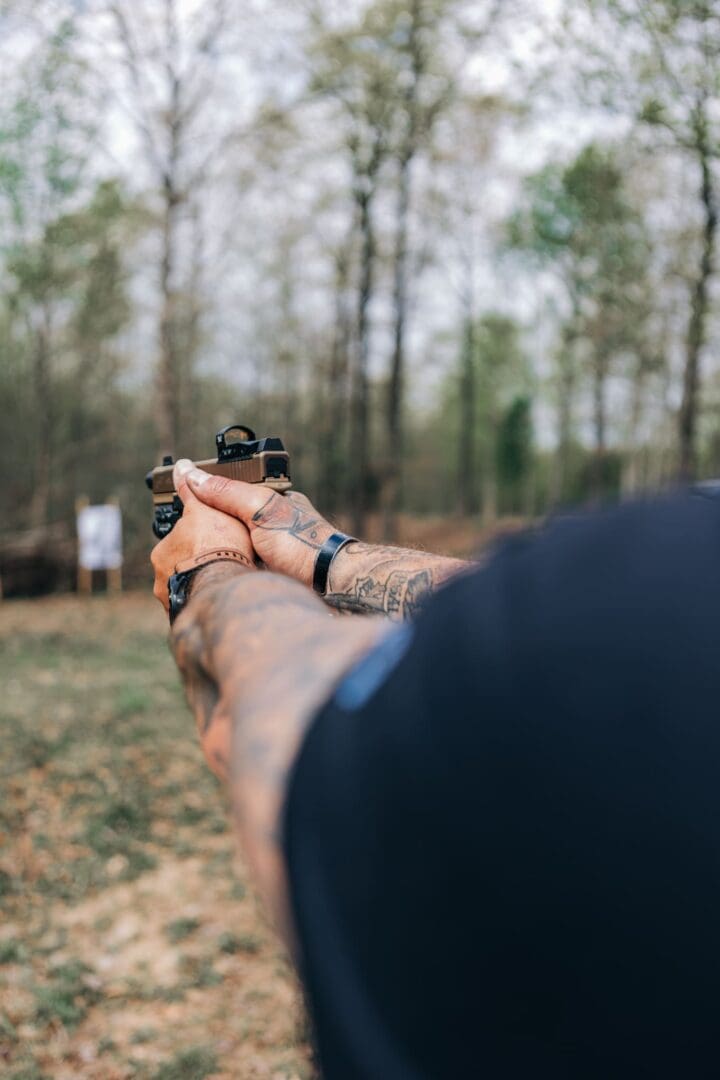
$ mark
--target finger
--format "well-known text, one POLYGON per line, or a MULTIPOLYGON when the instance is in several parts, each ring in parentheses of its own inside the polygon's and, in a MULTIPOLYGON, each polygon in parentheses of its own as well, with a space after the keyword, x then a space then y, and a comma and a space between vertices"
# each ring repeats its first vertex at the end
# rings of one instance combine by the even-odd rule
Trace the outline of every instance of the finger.
POLYGON ((273 498, 281 496, 262 485, 252 484, 241 481, 236 481, 220 476, 214 476, 194 467, 184 478, 187 486, 195 497, 204 504, 239 519, 250 529, 254 527, 253 516, 273 498))
POLYGON ((169 597, 167 583, 156 578, 154 583, 153 594, 158 601, 159 601, 167 612, 169 609, 169 597))
POLYGON ((188 486, 187 479, 188 475, 194 468, 193 462, 188 459, 179 459, 175 464, 173 471, 173 480, 175 489, 179 496, 184 506, 186 506, 195 499, 192 489, 188 486))

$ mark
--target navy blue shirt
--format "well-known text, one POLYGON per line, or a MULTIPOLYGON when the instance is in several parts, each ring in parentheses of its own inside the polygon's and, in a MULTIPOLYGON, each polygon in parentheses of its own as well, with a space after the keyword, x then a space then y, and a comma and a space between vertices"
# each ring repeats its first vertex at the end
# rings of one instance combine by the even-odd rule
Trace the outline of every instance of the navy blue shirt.
POLYGON ((558 1078, 717 1077, 720 1068, 720 500, 684 495, 554 522, 538 533, 507 541, 486 567, 457 579, 433 598, 413 628, 355 671, 311 725, 295 769, 286 809, 285 845, 304 976, 325 1080, 394 1080, 551 1077, 558 1078))

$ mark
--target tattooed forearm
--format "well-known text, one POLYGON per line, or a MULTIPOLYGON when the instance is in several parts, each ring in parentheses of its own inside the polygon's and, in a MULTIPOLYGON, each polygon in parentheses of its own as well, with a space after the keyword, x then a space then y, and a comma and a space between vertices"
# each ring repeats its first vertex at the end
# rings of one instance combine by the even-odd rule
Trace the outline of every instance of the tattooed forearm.
POLYGON ((358 613, 373 613, 382 614, 396 621, 414 618, 433 591, 450 577, 468 567, 468 563, 416 551, 354 543, 341 549, 331 566, 325 602, 336 609, 358 613))
MULTIPOLYGON (((227 780, 229 771, 231 733, 227 715, 220 705, 220 694, 204 624, 201 619, 180 618, 175 625, 171 638, 171 644, 177 665, 182 675, 187 699, 195 718, 203 752, 210 767, 220 779, 227 780)), ((190 592, 196 611, 207 611, 209 594, 214 590, 221 590, 239 576, 252 572, 237 563, 217 563, 204 568, 192 582, 190 592)))
POLYGON ((318 515, 308 512, 304 502, 300 506, 296 501, 299 497, 293 495, 283 496, 274 492, 266 502, 252 517, 252 522, 255 528, 272 532, 284 533, 310 548, 317 550, 321 547, 328 535, 328 524, 318 515))
POLYGON ((307 724, 347 668, 372 645, 385 630, 380 620, 333 620, 320 600, 304 587, 279 575, 249 572, 204 584, 201 572, 189 606, 177 620, 173 632, 173 647, 198 723, 206 759, 222 779, 229 779, 237 821, 246 853, 261 889, 270 903, 281 926, 287 930, 284 872, 278 828, 288 777, 307 724))

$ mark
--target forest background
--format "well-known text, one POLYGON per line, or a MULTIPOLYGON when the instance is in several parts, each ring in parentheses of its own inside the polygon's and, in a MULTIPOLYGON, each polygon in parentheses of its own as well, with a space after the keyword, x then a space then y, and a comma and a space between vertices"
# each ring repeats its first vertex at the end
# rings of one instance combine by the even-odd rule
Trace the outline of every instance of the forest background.
POLYGON ((143 475, 164 454, 210 457, 216 429, 235 420, 283 438, 291 453, 296 485, 362 535, 370 517, 389 540, 397 535, 399 514, 462 516, 490 528, 502 516, 534 517, 564 503, 619 497, 720 471, 717 244, 720 137, 720 4, 707 0, 179 0, 0 0, 0 538, 72 525, 76 497, 120 498, 130 564, 146 565, 150 510, 143 475))

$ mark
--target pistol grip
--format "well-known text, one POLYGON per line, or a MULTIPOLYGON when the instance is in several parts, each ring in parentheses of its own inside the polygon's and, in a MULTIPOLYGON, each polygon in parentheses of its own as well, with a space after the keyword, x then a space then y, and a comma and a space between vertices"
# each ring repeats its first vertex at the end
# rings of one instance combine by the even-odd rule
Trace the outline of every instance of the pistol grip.
POLYGON ((183 513, 183 506, 182 502, 176 493, 171 502, 159 504, 155 505, 153 525, 153 533, 160 540, 164 539, 171 531, 183 513))

